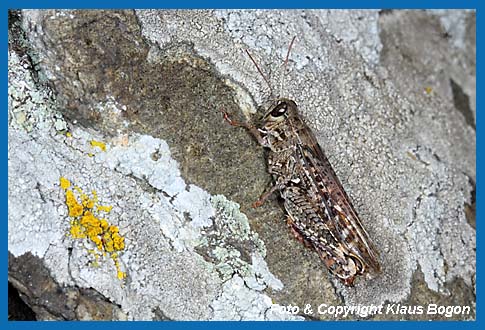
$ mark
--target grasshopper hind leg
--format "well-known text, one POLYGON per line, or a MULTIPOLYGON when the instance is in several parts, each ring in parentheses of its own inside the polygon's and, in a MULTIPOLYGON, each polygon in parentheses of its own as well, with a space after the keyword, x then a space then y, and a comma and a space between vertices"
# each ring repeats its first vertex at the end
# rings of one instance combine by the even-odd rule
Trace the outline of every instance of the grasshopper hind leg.
POLYGON ((301 234, 300 233, 295 225, 293 220, 291 216, 288 215, 286 219, 286 222, 290 230, 296 239, 301 243, 305 245, 305 247, 313 249, 314 247, 310 241, 309 241, 301 234))

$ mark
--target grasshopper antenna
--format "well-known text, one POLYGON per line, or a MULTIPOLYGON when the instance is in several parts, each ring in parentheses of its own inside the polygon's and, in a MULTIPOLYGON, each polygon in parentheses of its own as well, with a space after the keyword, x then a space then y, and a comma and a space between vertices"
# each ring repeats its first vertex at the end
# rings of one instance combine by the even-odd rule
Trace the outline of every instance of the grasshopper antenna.
POLYGON ((292 39, 288 48, 287 54, 284 63, 284 71, 282 81, 280 88, 280 95, 282 95, 283 89, 288 71, 288 66, 289 56, 293 45, 295 40, 296 40, 296 36, 295 35, 292 39))
POLYGON ((261 75, 265 81, 269 88, 271 96, 274 97, 274 95, 273 90, 269 81, 266 76, 265 76, 255 60, 247 48, 246 51, 246 52, 249 57, 253 63, 256 67, 258 71, 261 75))

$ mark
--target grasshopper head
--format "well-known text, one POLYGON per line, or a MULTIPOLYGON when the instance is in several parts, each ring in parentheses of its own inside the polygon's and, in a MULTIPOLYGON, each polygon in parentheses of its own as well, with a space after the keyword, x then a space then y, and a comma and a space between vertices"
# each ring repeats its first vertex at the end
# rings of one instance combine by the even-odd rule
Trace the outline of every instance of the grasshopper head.
POLYGON ((266 122, 280 122, 284 120, 290 116, 294 112, 295 112, 297 107, 295 102, 289 99, 281 98, 276 100, 266 113, 262 119, 266 122))
POLYGON ((265 126, 272 126, 277 123, 280 123, 286 120, 290 115, 294 114, 297 110, 297 106, 295 102, 289 99, 281 98, 276 100, 266 113, 263 118, 263 122, 265 123, 265 126))

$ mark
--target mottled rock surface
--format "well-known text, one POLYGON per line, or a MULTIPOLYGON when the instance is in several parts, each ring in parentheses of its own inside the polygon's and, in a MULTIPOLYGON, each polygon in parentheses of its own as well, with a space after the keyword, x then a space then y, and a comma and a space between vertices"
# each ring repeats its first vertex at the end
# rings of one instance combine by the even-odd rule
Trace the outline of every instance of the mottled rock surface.
POLYGON ((345 11, 323 10, 285 11, 202 11, 198 10, 82 11, 29 10, 9 12, 9 280, 39 319, 217 320, 335 319, 332 315, 317 312, 319 305, 340 306, 374 305, 427 306, 470 306, 470 313, 450 316, 391 312, 374 315, 340 315, 336 318, 411 319, 475 319, 475 192, 476 170, 475 11, 345 11), (259 209, 250 208, 271 180, 265 169, 264 150, 243 130, 226 125, 219 110, 223 109, 238 119, 256 120, 269 96, 269 88, 243 50, 249 49, 269 79, 274 93, 294 100, 329 158, 381 254, 382 273, 373 278, 360 280, 349 289, 329 275, 316 254, 291 237, 284 220, 285 214, 275 195, 259 209), (74 238, 60 178, 66 178, 84 192, 95 191, 100 204, 113 206, 105 218, 125 237, 125 249, 119 253, 119 266, 127 276, 118 280, 113 258, 95 256, 93 242, 74 238), (292 36, 297 36, 286 73, 282 65, 292 36), (276 306, 300 306, 297 314, 281 314, 276 306), (312 306, 313 314, 304 313, 304 306, 312 306))

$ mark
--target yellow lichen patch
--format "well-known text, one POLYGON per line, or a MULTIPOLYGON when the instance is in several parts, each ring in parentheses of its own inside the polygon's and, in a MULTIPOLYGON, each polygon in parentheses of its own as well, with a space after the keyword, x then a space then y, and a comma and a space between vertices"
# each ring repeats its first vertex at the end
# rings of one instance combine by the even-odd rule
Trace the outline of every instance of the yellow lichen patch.
POLYGON ((428 93, 428 95, 432 93, 433 90, 432 87, 431 87, 427 86, 429 87, 425 87, 425 91, 427 95, 428 93))
POLYGON ((63 177, 61 177, 60 180, 60 185, 63 190, 65 190, 71 186, 71 184, 69 180, 63 177))
POLYGON ((100 224, 101 228, 105 231, 107 230, 109 226, 108 222, 104 219, 101 219, 100 224))
POLYGON ((126 273, 121 270, 118 259, 116 258, 117 259, 113 259, 115 263, 115 265, 117 269, 117 276, 119 280, 124 280, 122 279, 126 278, 126 273))
POLYGON ((72 133, 70 132, 66 132, 66 137, 71 138, 72 137, 72 133))
POLYGON ((70 217, 77 217, 83 214, 83 206, 80 204, 78 202, 72 191, 73 190, 66 190, 66 205, 68 206, 69 214, 70 217))
POLYGON ((92 147, 97 147, 101 149, 102 151, 106 151, 106 144, 102 142, 94 140, 91 140, 90 143, 92 147))
POLYGON ((71 182, 67 179, 61 176, 60 181, 61 188, 65 190, 66 204, 68 208, 71 226, 69 232, 70 236, 75 239, 89 239, 97 248, 87 251, 95 256, 95 264, 97 264, 99 257, 107 255, 113 260, 117 271, 117 277, 121 280, 127 276, 121 269, 118 257, 118 252, 125 249, 124 237, 119 234, 119 228, 114 225, 110 225, 106 219, 100 217, 98 213, 101 212, 108 213, 112 210, 112 206, 107 206, 99 205, 96 191, 92 191, 92 196, 85 194, 82 189, 76 186, 71 188, 71 182))
POLYGON ((97 207, 97 211, 102 212, 110 213, 109 212, 111 211, 112 207, 113 206, 106 206, 98 205, 97 207))
POLYGON ((73 238, 85 238, 86 236, 83 231, 81 227, 82 226, 76 225, 72 225, 70 229, 70 233, 73 238))

